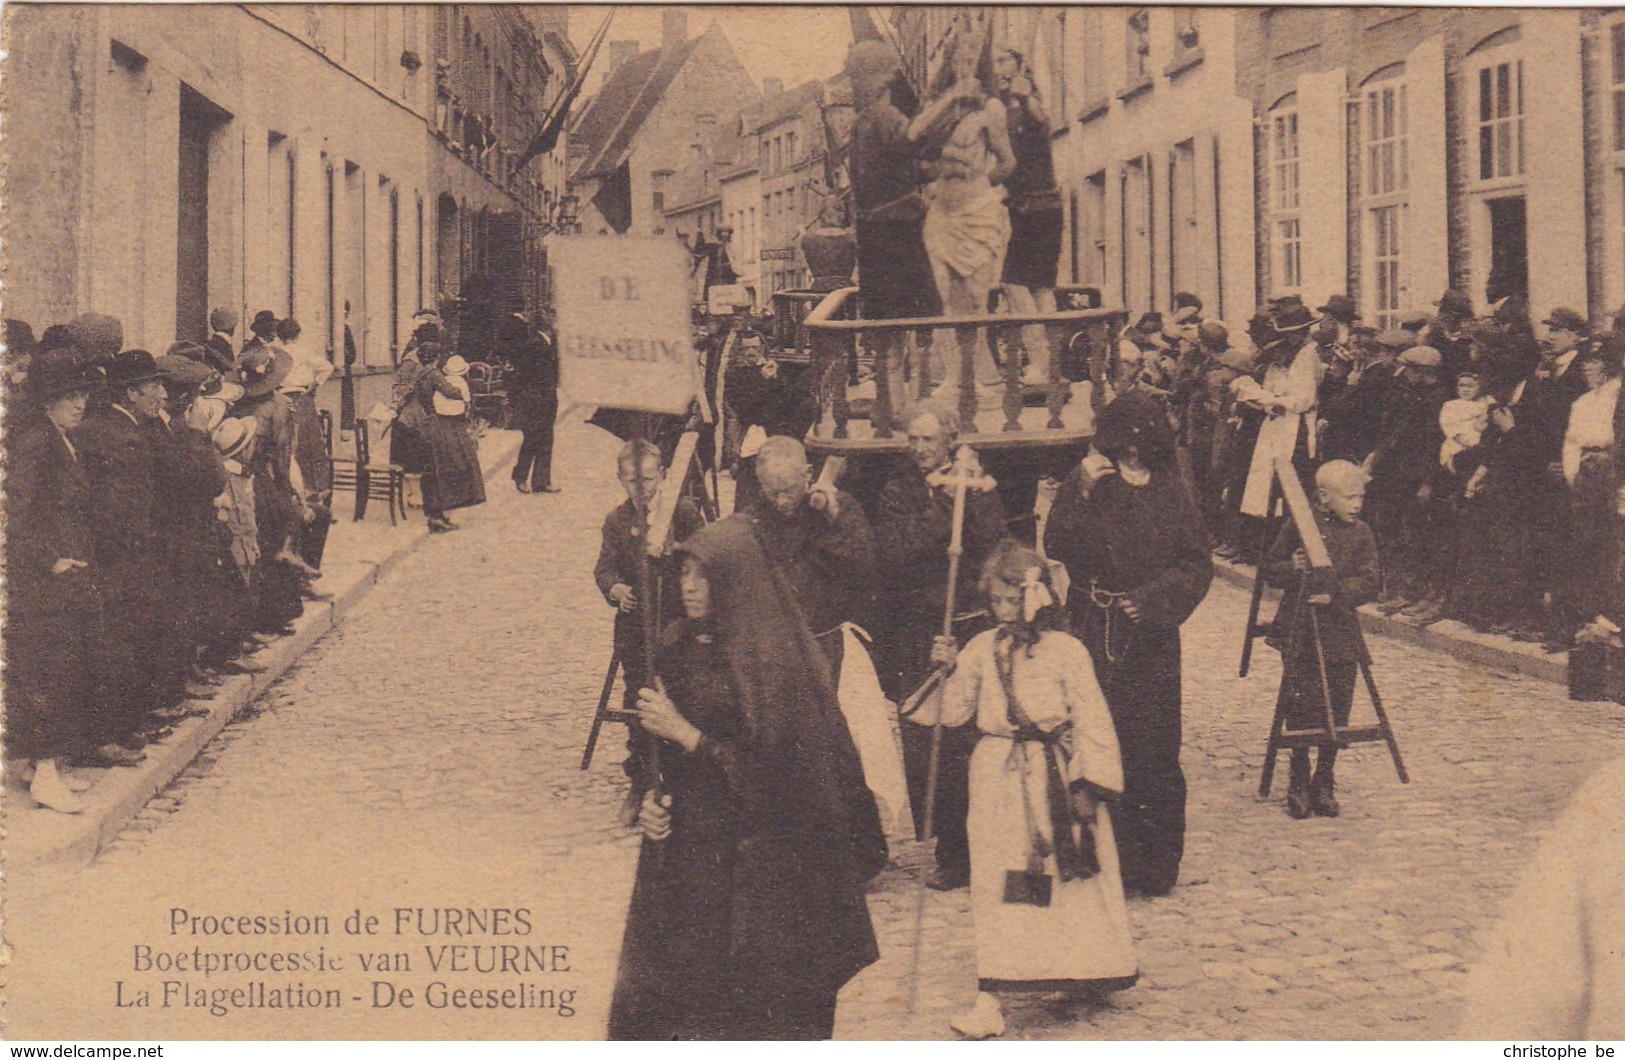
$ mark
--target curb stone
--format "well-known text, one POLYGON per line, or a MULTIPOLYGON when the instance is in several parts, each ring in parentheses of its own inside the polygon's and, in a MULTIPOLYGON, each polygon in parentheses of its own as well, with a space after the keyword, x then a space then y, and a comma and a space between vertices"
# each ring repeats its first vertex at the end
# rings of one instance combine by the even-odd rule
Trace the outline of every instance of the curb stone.
MULTIPOLYGON (((1376 611, 1374 605, 1366 605, 1358 611, 1363 632, 1405 642, 1469 662, 1558 684, 1567 684, 1567 653, 1547 654, 1538 646, 1495 635, 1478 633, 1458 622, 1445 620, 1423 627, 1402 616, 1387 616, 1376 611)), ((1214 558, 1215 574, 1233 584, 1251 590, 1256 575, 1253 566, 1214 558)), ((1266 595, 1273 599, 1280 594, 1270 589, 1266 595)))
MULTIPOLYGON (((174 733, 162 743, 148 746, 148 759, 136 769, 108 769, 86 796, 86 810, 76 815, 33 813, 25 792, 9 779, 4 793, 6 834, 4 864, 7 872, 88 866, 125 828, 151 799, 166 788, 229 723, 241 715, 353 609, 406 557, 430 536, 420 514, 409 535, 381 557, 343 561, 323 569, 322 589, 334 593, 332 601, 308 601, 291 634, 269 643, 253 657, 267 668, 261 673, 228 677, 207 700, 191 701, 208 709, 208 714, 177 723, 174 733)), ((496 434, 483 477, 489 484, 516 459, 520 441, 518 432, 496 434)))

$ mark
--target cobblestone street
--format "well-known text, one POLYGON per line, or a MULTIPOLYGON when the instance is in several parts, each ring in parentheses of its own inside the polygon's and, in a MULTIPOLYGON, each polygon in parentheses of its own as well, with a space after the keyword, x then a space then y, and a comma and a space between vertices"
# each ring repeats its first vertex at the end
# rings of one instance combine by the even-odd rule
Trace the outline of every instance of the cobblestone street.
MULTIPOLYGON (((431 539, 145 811, 98 863, 74 874, 9 880, 9 1019, 18 1038, 60 1033, 70 1012, 76 1038, 287 1037, 287 1014, 276 1010, 160 1007, 155 988, 166 978, 214 988, 258 979, 344 987, 342 1008, 309 1010, 292 1029, 309 1038, 593 1038, 602 1036, 638 841, 616 825, 623 730, 608 726, 591 772, 576 768, 607 658, 610 618, 590 579, 601 516, 621 498, 613 474, 614 438, 577 424, 560 431, 559 495, 517 495, 500 475, 485 506, 462 514, 463 531, 431 539), (524 977, 577 993, 573 1018, 547 1008, 486 1011, 374 1006, 374 979, 418 989, 436 978, 423 946, 462 941, 569 946, 570 971, 524 977), (140 970, 132 957, 136 948, 324 950, 347 960, 341 974, 212 976, 140 970), (530 907, 534 932, 522 938, 427 939, 393 933, 396 907, 530 907), (172 934, 173 907, 195 915, 329 915, 333 933, 318 940, 172 934), (383 933, 371 940, 344 935, 339 921, 356 908, 381 917, 383 933), (410 952, 410 973, 362 971, 357 954, 410 952), (137 986, 155 989, 152 1008, 116 1007, 137 986)), ((1625 750, 1625 707, 1568 702, 1560 686, 1492 671, 1375 637, 1376 669, 1413 783, 1401 786, 1381 745, 1363 745, 1340 760, 1342 819, 1293 822, 1283 813, 1284 761, 1270 802, 1255 799, 1279 658, 1261 645, 1250 679, 1234 678, 1247 594, 1218 582, 1185 632, 1186 744, 1190 831, 1181 884, 1169 899, 1130 904, 1143 978, 1099 1010, 1055 1010, 1039 1002, 1008 1007, 1013 1038, 1422 1038, 1455 1036, 1458 995, 1480 926, 1491 920, 1541 833, 1585 776, 1625 750)), ((951 1038, 946 1019, 974 996, 976 975, 967 892, 928 895, 917 1013, 908 1012, 918 848, 876 882, 870 901, 884 956, 843 993, 836 1032, 843 1038, 951 1038)), ((521 976, 468 974, 458 985, 510 987, 521 976)))

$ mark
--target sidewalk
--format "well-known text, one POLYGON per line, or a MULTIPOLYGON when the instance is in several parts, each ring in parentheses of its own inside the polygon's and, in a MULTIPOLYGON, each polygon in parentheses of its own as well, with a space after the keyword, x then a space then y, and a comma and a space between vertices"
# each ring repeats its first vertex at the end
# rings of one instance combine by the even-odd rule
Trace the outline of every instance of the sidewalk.
MULTIPOLYGON (((206 700, 195 701, 209 709, 208 715, 182 721, 164 742, 147 746, 147 759, 136 768, 73 771, 80 776, 96 776, 96 784, 85 794, 86 808, 80 815, 62 815, 33 806, 20 782, 8 776, 4 793, 5 817, 5 872, 88 865, 152 797, 165 788, 221 730, 270 687, 374 588, 399 562, 429 536, 421 511, 409 510, 407 521, 391 527, 383 502, 372 502, 362 523, 353 521, 352 495, 339 493, 334 509, 340 520, 331 528, 318 588, 333 594, 332 601, 307 601, 303 615, 294 623, 295 632, 270 643, 252 657, 267 668, 261 673, 228 677, 206 700)), ((481 461, 488 483, 512 463, 521 437, 517 431, 489 431, 480 442, 481 461)))
MULTIPOLYGON (((1456 621, 1443 620, 1424 627, 1401 615, 1383 615, 1371 604, 1358 610, 1364 632, 1403 641, 1475 664, 1565 685, 1567 681, 1567 653, 1547 654, 1540 646, 1501 636, 1479 633, 1456 621)), ((1251 565, 1214 558, 1215 570, 1218 576, 1250 590, 1254 584, 1255 571, 1251 565)), ((1265 604, 1260 617, 1266 621, 1273 613, 1281 592, 1267 588, 1265 604)))

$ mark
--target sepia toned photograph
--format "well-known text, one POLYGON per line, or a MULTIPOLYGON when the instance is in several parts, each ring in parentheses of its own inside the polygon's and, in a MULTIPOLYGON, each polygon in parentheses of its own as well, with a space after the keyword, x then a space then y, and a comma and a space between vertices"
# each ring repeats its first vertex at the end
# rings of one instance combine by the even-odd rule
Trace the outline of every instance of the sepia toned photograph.
POLYGON ((1625 9, 1359 6, 6 3, 0 14, 0 373, 4 373, 0 1035, 12 1042, 922 1040, 1611 1042, 1625 1034, 1625 9))

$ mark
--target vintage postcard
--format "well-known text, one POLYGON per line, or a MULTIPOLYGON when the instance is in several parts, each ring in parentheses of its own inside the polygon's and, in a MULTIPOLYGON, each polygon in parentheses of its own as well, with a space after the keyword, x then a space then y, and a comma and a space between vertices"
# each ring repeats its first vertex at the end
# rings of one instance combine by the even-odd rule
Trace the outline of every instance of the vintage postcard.
POLYGON ((4 1037, 21 1041, 953 1039, 1600 1041, 1625 1037, 1625 571, 1625 15, 1610 8, 415 4, 9 4, 0 87, 4 350, 4 1037))

